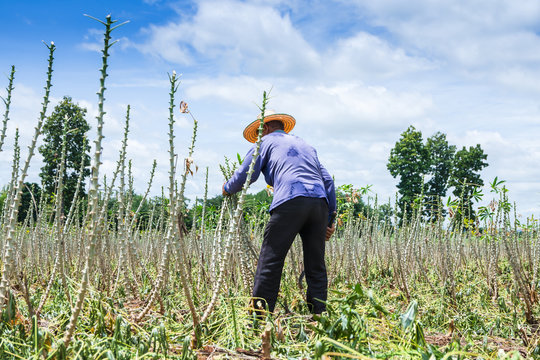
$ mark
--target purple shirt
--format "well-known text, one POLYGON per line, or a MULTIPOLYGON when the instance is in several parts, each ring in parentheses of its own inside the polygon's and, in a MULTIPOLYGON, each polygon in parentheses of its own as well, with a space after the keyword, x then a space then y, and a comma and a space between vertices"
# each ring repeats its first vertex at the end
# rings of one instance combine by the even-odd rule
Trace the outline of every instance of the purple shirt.
MULTIPOLYGON (((251 178, 251 183, 257 180, 261 172, 265 175, 266 183, 274 188, 274 196, 270 207, 270 211, 286 201, 301 196, 327 199, 330 214, 336 210, 336 197, 333 179, 325 168, 320 163, 315 149, 299 137, 278 130, 267 135, 262 138, 259 155, 255 163, 254 171, 251 178)), ((246 178, 255 148, 253 146, 248 152, 242 164, 225 185, 225 191, 232 195, 241 190, 246 178)))

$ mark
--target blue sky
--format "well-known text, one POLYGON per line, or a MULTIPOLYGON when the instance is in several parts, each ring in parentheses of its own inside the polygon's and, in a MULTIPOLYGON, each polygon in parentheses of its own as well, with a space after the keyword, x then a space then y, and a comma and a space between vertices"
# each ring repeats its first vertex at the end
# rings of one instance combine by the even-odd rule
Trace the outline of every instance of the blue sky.
MULTIPOLYGON (((396 182, 385 168, 389 153, 401 133, 412 123, 426 138, 441 130, 458 148, 480 144, 487 153, 489 166, 482 174, 486 183, 496 176, 507 181, 511 198, 518 203, 518 212, 527 215, 540 213, 540 54, 540 3, 534 1, 477 0, 468 2, 415 0, 344 1, 218 0, 176 1, 149 0, 145 1, 0 1, 1 44, 0 71, 7 75, 12 64, 17 68, 8 140, 0 157, 0 164, 5 170, 10 166, 14 128, 20 128, 23 144, 28 144, 39 112, 45 78, 47 50, 41 41, 54 41, 57 46, 50 111, 65 94, 89 109, 89 121, 95 131, 96 93, 98 87, 102 26, 83 13, 102 19, 108 14, 120 21, 131 21, 112 34, 119 41, 113 48, 107 82, 103 173, 111 173, 117 158, 127 103, 133 108, 128 156, 133 159, 136 191, 143 193, 153 159, 159 163, 152 193, 157 195, 167 183, 167 119, 168 85, 167 74, 174 70, 183 75, 176 101, 185 100, 200 124, 194 158, 200 169, 210 168, 209 192, 217 195, 223 182, 218 166, 226 156, 233 158, 250 148, 240 135, 243 129, 257 114, 263 91, 272 89, 269 108, 293 114, 298 121, 294 132, 315 146, 323 163, 335 177, 337 184, 373 185, 373 189, 383 200, 394 196, 396 182)), ((176 113, 177 151, 182 158, 187 151, 192 125, 188 115, 176 113)), ((205 171, 201 170, 187 183, 188 196, 203 196, 205 171)), ((32 162, 30 180, 37 181, 40 164, 39 156, 32 162)), ((0 175, 0 184, 10 180, 7 170, 0 175)), ((0 93, 4 97, 7 79, 3 77, 0 93)), ((253 189, 263 188, 262 178, 253 189)))

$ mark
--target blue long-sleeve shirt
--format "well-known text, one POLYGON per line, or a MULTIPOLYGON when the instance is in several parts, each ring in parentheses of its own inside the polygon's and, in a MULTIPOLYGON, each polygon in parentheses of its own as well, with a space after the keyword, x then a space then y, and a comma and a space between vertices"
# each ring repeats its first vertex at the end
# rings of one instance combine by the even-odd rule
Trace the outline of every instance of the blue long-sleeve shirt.
MULTIPOLYGON (((274 196, 270 207, 270 211, 286 201, 299 196, 322 198, 327 200, 330 215, 336 210, 336 199, 334 181, 328 172, 320 163, 315 149, 299 137, 278 130, 267 135, 262 138, 259 156, 257 158, 251 179, 251 183, 257 180, 261 172, 265 175, 266 183, 274 188, 274 196)), ((226 193, 233 194, 240 191, 247 177, 247 173, 256 147, 252 147, 248 152, 241 166, 224 186, 226 193)))

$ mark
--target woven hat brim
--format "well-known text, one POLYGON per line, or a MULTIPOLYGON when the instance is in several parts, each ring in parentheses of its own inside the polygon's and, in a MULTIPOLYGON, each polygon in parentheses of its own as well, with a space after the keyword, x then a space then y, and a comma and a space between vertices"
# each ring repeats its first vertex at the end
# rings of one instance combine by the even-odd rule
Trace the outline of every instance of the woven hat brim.
MULTIPOLYGON (((296 121, 291 115, 285 114, 272 114, 264 117, 264 123, 272 121, 277 120, 283 123, 285 132, 288 133, 295 127, 296 121)), ((259 118, 248 125, 244 130, 243 135, 245 139, 254 144, 257 140, 258 134, 258 129, 260 122, 259 118)))

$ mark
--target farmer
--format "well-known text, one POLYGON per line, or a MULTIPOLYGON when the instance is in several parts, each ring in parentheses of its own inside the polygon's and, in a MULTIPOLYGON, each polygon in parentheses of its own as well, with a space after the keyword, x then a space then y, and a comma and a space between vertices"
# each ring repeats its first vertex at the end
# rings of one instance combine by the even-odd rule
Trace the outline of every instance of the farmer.
MULTIPOLYGON (((274 196, 269 210, 271 215, 269 222, 266 226, 257 268, 252 295, 255 301, 255 309, 262 310, 267 306, 269 311, 273 313, 276 303, 285 257, 297 233, 302 237, 306 281, 308 286, 306 297, 310 311, 317 314, 325 311, 325 304, 317 300, 327 301, 327 276, 325 264, 325 240, 329 239, 335 230, 335 226, 329 221, 336 210, 336 199, 333 179, 319 161, 315 149, 297 136, 288 134, 295 125, 295 119, 291 115, 271 113, 265 117, 259 156, 256 160, 251 182, 256 181, 262 171, 267 184, 274 187, 274 196)), ((255 149, 253 146, 248 152, 241 166, 223 186, 223 195, 229 195, 240 191, 246 179, 248 170, 255 149)), ((243 135, 249 142, 256 143, 260 119, 254 121, 244 129, 243 135)))

